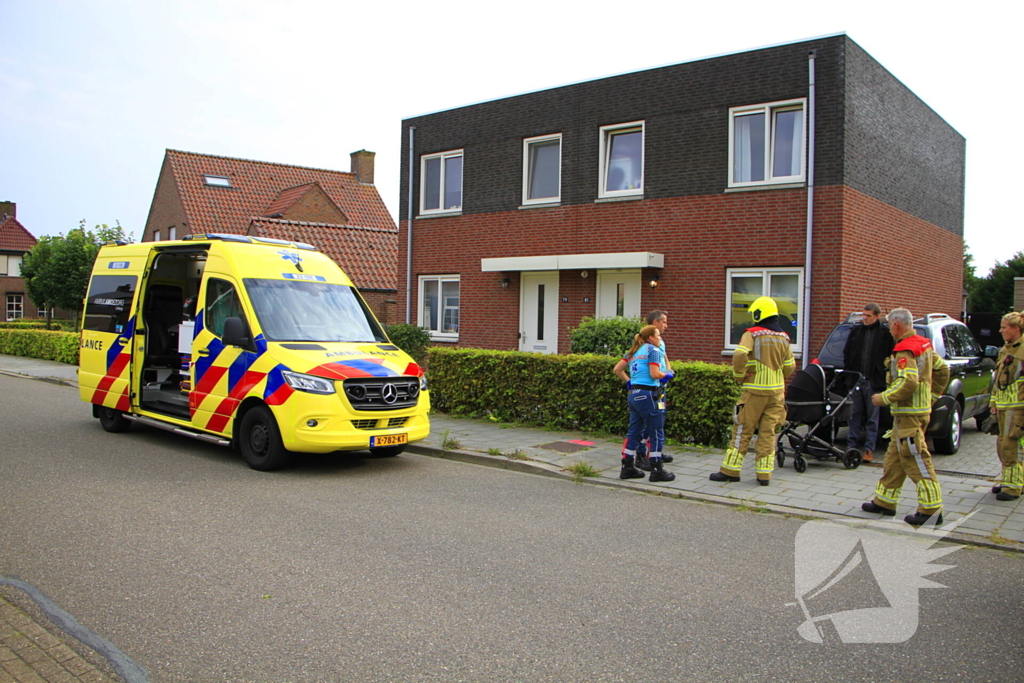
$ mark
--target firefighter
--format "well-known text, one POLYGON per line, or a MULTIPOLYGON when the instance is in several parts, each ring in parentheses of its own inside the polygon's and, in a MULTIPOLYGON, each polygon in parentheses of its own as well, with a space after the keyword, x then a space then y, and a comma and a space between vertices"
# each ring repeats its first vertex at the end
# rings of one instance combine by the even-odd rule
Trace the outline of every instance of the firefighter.
POLYGON ((747 308, 755 325, 744 332, 733 356, 734 377, 742 389, 736 408, 731 440, 720 470, 711 474, 710 480, 720 482, 735 482, 740 480, 740 472, 751 439, 757 429, 755 470, 758 484, 768 486, 775 464, 775 429, 785 421, 785 380, 795 369, 789 335, 779 326, 777 304, 771 297, 761 296, 747 308))
POLYGON ((862 503, 862 510, 894 517, 905 479, 909 476, 916 486, 918 502, 917 511, 903 519, 911 525, 920 526, 937 514, 936 525, 942 525, 942 492, 927 445, 925 436, 933 401, 944 390, 949 379, 949 368, 933 349, 930 341, 914 333, 912 314, 906 308, 897 308, 888 314, 890 331, 895 342, 892 355, 887 359, 887 389, 871 398, 876 406, 889 405, 894 421, 890 443, 884 457, 882 476, 877 485, 873 501, 862 503))
POLYGON ((1024 314, 1012 312, 1002 317, 1000 331, 1005 343, 1000 350, 994 375, 990 406, 991 411, 996 417, 998 426, 997 453, 1002 465, 1000 483, 992 489, 999 501, 1009 501, 1018 499, 1024 486, 1024 474, 1018 453, 1024 431, 1024 345, 1022 341, 1022 328, 1024 324, 1024 314))

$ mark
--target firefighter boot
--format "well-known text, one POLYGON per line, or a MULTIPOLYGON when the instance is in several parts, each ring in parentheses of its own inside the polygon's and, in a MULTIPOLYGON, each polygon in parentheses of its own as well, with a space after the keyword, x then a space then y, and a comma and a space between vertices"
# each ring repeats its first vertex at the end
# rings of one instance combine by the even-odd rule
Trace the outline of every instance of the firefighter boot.
POLYGON ((661 459, 651 460, 651 471, 649 479, 650 482, 667 482, 672 481, 676 478, 673 473, 665 471, 661 459))
MULTIPOLYGON (((918 527, 928 522, 933 516, 933 514, 925 514, 920 512, 916 512, 913 514, 905 516, 904 521, 913 526, 918 527)), ((939 512, 935 525, 938 526, 943 524, 943 517, 941 512, 939 512)))
POLYGON ((862 510, 871 513, 880 513, 884 516, 895 516, 896 512, 887 508, 877 505, 873 501, 870 501, 862 503, 862 510))
POLYGON ((714 472, 709 476, 709 480, 713 481, 722 482, 736 482, 740 481, 740 477, 735 477, 724 474, 720 472, 714 472))
POLYGON ((634 458, 629 456, 623 456, 621 460, 620 479, 636 479, 646 477, 645 473, 634 466, 634 458))
POLYGON ((646 440, 641 440, 636 450, 635 463, 635 467, 646 472, 651 472, 651 466, 648 454, 647 444, 646 440))

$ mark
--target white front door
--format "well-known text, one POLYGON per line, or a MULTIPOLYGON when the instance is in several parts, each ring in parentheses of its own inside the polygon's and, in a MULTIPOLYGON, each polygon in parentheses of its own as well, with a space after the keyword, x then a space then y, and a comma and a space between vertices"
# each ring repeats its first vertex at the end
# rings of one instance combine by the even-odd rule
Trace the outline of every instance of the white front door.
POLYGON ((600 270, 597 275, 597 297, 595 317, 601 318, 612 317, 640 317, 641 274, 640 270, 600 270))
POLYGON ((521 280, 520 327, 520 351, 554 354, 558 349, 558 294, 559 272, 523 272, 521 280))

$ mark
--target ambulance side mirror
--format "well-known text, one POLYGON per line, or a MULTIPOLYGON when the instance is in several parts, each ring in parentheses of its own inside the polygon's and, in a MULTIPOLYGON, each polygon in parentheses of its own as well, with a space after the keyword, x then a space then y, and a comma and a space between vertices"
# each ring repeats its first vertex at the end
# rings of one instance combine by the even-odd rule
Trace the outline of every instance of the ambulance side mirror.
POLYGON ((225 346, 237 346, 247 348, 250 344, 250 340, 246 332, 245 326, 240 318, 236 317, 229 317, 225 319, 222 341, 225 346))

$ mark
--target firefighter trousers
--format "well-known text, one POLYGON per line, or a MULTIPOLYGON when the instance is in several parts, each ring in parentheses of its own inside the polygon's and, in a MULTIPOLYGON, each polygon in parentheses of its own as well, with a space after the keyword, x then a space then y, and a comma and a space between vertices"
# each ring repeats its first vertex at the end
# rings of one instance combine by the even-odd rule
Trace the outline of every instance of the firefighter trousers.
POLYGON ((896 415, 894 419, 892 437, 884 458, 882 476, 877 485, 874 500, 875 505, 892 510, 896 509, 905 480, 908 476, 916 486, 918 502, 917 512, 931 516, 942 508, 942 492, 927 446, 925 432, 928 422, 928 416, 916 416, 896 415))
POLYGON ((770 480, 775 464, 775 429, 785 421, 786 411, 783 391, 773 395, 756 395, 744 392, 736 408, 731 439, 719 472, 727 476, 739 477, 750 441, 756 432, 758 437, 755 449, 755 468, 757 480, 770 480))
POLYGON ((1024 486, 1024 469, 1021 464, 1019 454, 1021 439, 1010 436, 1016 417, 1016 412, 1022 408, 1010 409, 997 410, 997 419, 999 430, 997 441, 997 451, 1002 467, 1000 483, 1003 492, 1010 495, 1019 496, 1024 486))

